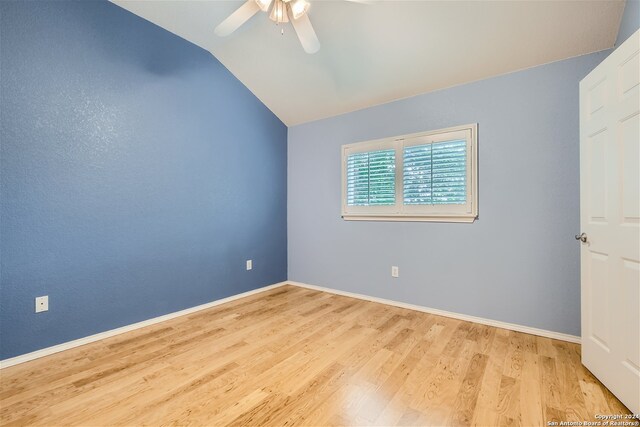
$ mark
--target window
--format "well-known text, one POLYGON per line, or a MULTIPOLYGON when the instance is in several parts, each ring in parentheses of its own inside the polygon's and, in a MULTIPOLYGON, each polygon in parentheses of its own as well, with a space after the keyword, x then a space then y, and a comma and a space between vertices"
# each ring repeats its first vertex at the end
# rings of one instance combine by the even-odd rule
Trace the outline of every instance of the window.
POLYGON ((477 216, 477 124, 380 140, 344 145, 342 149, 343 178, 342 217, 349 220, 443 221, 452 222, 472 222, 477 216))

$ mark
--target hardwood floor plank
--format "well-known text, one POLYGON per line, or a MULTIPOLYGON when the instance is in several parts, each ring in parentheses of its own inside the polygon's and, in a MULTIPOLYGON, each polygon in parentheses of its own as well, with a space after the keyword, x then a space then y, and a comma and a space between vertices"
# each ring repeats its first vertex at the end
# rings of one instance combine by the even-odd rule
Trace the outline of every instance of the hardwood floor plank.
POLYGON ((560 394, 559 379, 556 367, 555 360, 545 356, 539 356, 540 369, 541 373, 542 392, 544 407, 550 408, 563 409, 563 400, 560 394))
POLYGON ((523 353, 525 344, 523 338, 524 334, 513 331, 509 331, 509 345, 507 353, 507 356, 504 367, 504 375, 514 379, 519 379, 521 375, 523 360, 523 353))
POLYGON ((512 419, 518 415, 518 411, 520 398, 520 383, 517 379, 503 375, 500 383, 497 410, 501 417, 505 417, 512 419))
POLYGON ((520 397, 520 408, 522 425, 533 426, 544 425, 542 389, 540 380, 541 376, 539 358, 542 357, 533 352, 525 352, 523 355, 523 362, 521 378, 520 397))
POLYGON ((480 353, 475 353, 473 356, 459 392, 448 424, 453 425, 464 425, 466 426, 471 424, 478 398, 480 387, 486 368, 488 356, 480 353))
POLYGON ((508 334, 500 333, 501 331, 496 330, 489 354, 489 358, 487 364, 479 393, 473 420, 471 424, 475 426, 487 426, 498 425, 499 414, 498 411, 499 395, 503 369, 507 352, 508 342, 508 334))

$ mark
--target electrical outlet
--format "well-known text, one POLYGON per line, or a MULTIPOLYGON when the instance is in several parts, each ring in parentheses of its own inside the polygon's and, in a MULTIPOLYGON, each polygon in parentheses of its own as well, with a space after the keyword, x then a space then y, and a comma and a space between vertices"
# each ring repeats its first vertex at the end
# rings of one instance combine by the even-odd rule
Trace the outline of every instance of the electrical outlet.
POLYGON ((399 270, 398 266, 392 266, 391 269, 391 273, 392 277, 397 278, 399 277, 399 270))
POLYGON ((39 297, 35 297, 35 312, 37 313, 47 311, 49 306, 48 296, 43 296, 39 297))
POLYGON ((252 260, 247 260, 246 263, 246 270, 252 270, 252 260))

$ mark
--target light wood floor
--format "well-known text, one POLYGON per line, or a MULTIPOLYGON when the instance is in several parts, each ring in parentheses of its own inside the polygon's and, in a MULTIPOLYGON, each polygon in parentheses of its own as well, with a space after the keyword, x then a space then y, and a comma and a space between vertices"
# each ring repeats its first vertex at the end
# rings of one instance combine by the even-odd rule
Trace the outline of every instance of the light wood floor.
POLYGON ((628 413, 627 409, 580 364, 580 346, 568 343, 291 286, 287 286, 0 371, 0 425, 270 425, 274 426, 307 425, 547 425, 547 421, 593 421, 595 414, 628 413))

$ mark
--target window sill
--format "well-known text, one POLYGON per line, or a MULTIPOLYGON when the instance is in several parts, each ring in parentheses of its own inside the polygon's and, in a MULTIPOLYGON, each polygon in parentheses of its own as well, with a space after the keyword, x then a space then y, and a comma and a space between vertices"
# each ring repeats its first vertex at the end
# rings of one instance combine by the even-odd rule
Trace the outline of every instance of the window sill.
POLYGON ((342 215, 342 218, 347 221, 380 221, 403 222, 437 222, 460 223, 472 223, 477 219, 477 215, 469 216, 417 216, 395 215, 354 215, 342 215))

